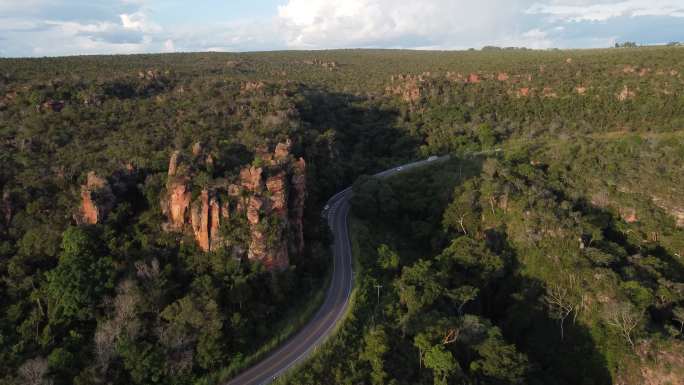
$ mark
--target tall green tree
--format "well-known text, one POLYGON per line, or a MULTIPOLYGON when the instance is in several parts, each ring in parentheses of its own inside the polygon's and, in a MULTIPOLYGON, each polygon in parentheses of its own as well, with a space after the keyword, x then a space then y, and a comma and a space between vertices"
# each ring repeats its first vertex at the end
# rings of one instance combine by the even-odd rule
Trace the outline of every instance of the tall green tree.
POLYGON ((47 273, 47 291, 50 322, 57 322, 74 319, 94 319, 94 309, 104 294, 113 289, 115 276, 115 269, 111 257, 105 256, 95 235, 85 229, 76 227, 70 227, 63 233, 62 248, 57 267, 47 273))

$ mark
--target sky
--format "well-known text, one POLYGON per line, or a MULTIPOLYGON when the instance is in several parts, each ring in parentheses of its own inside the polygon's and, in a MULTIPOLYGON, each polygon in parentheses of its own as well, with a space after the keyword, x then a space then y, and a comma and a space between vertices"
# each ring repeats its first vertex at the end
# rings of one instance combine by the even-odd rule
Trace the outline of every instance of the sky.
POLYGON ((488 45, 539 48, 589 48, 613 46, 617 42, 633 41, 639 44, 663 44, 673 41, 684 41, 684 0, 229 0, 0 0, 0 57, 22 57, 103 54, 216 51, 232 52, 296 49, 371 48, 436 49, 443 50, 478 48, 488 45))

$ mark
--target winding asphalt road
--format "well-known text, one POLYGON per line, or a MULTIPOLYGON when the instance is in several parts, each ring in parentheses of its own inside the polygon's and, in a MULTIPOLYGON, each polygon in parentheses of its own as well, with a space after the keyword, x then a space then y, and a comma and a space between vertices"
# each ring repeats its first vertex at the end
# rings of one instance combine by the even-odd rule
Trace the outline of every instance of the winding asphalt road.
MULTIPOLYGON (((348 216, 352 191, 350 186, 330 198, 323 213, 334 236, 333 251, 334 263, 332 281, 330 285, 323 304, 312 319, 295 335, 257 364, 239 375, 225 385, 263 385, 271 382, 297 363, 303 360, 329 336, 343 316, 349 304, 353 283, 353 275, 351 245, 348 232, 348 216)), ((375 174, 374 176, 384 178, 429 163, 447 159, 448 155, 440 158, 433 157, 428 160, 411 163, 375 174)))

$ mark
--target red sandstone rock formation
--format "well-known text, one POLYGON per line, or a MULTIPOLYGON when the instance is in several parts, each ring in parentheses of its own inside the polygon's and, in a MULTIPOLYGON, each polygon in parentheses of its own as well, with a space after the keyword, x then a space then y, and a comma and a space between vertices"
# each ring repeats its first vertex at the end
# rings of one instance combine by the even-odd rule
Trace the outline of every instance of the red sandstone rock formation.
POLYGON ((549 87, 544 87, 543 91, 542 92, 543 97, 548 98, 555 98, 557 97, 557 93, 553 91, 553 88, 549 87))
POLYGON ((221 218, 228 218, 228 211, 229 207, 226 202, 222 208, 216 197, 205 188, 201 193, 199 200, 193 203, 191 211, 191 224, 194 236, 201 250, 205 252, 214 251, 223 246, 223 240, 220 234, 220 222, 221 218))
POLYGON ((198 156, 203 152, 203 148, 201 143, 199 142, 195 142, 197 143, 194 143, 192 148, 192 152, 194 156, 198 156))
POLYGON ((636 70, 633 66, 629 65, 628 65, 623 68, 623 73, 627 74, 631 73, 635 73, 636 71, 636 70))
POLYGON ((201 192, 200 200, 193 203, 191 213, 191 223, 194 235, 199 247, 205 252, 211 250, 209 228, 209 216, 210 212, 209 205, 209 194, 206 189, 201 192))
POLYGON ((473 73, 469 74, 469 75, 467 79, 467 83, 472 83, 474 84, 482 82, 479 75, 475 73, 473 73))
POLYGON ((186 216, 189 208, 192 194, 189 184, 189 178, 182 173, 186 171, 181 169, 179 164, 180 158, 180 151, 175 151, 172 155, 169 163, 168 176, 166 188, 167 190, 166 199, 162 199, 162 211, 167 217, 169 221, 167 226, 171 230, 178 231, 182 230, 187 222, 186 216))
POLYGON ((620 216, 625 222, 630 223, 634 223, 638 221, 637 211, 633 208, 620 208, 619 210, 619 214, 620 216))
POLYGON ((462 82, 463 80, 463 75, 460 73, 459 73, 448 71, 446 74, 446 79, 453 82, 462 82))
POLYGON ((632 91, 625 85, 622 91, 618 94, 616 96, 619 101, 626 101, 626 100, 634 98, 636 95, 634 91, 632 91))
POLYGON ((277 162, 281 162, 287 159, 287 158, 290 154, 291 148, 291 142, 288 138, 285 142, 279 143, 276 146, 274 154, 274 158, 277 162))
POLYGON ((285 171, 282 171, 277 174, 269 177, 266 181, 266 185, 267 189, 270 194, 270 209, 280 217, 284 217, 287 213, 287 203, 286 199, 287 189, 286 183, 287 183, 285 171))
POLYGON ((308 65, 319 65, 331 71, 337 69, 338 65, 338 63, 334 61, 325 61, 318 59, 315 59, 311 60, 304 60, 300 62, 298 63, 300 63, 308 65))
POLYGON ((162 74, 161 73, 158 69, 150 69, 146 71, 145 72, 141 71, 137 74, 139 79, 151 80, 155 80, 160 79, 162 74))
POLYGON ((672 202, 672 200, 667 200, 655 195, 651 195, 651 198, 654 204, 662 209, 666 212, 673 216, 675 220, 678 227, 684 227, 684 207, 672 202))
POLYGON ((244 168, 240 171, 240 180, 242 188, 252 192, 260 192, 262 189, 262 177, 263 169, 259 167, 253 166, 248 167, 244 168))
POLYGON ((414 103, 420 100, 423 94, 423 91, 426 87, 425 83, 428 83, 431 77, 431 73, 427 72, 420 75, 413 75, 412 74, 391 76, 392 85, 386 87, 386 93, 401 96, 402 100, 408 103, 414 103))
POLYGON ((73 217, 78 224, 96 224, 102 221, 113 207, 115 198, 108 182, 104 179, 97 176, 96 172, 88 172, 86 184, 81 186, 81 198, 82 202, 78 213, 73 217))
POLYGON ((240 171, 239 184, 218 183, 212 187, 203 189, 198 199, 191 203, 192 170, 180 163, 180 154, 176 151, 172 156, 169 165, 169 176, 166 195, 162 200, 162 208, 169 222, 165 228, 176 232, 191 231, 199 247, 204 251, 213 251, 223 247, 225 243, 220 234, 221 220, 229 218, 233 215, 245 215, 249 226, 250 236, 248 258, 261 261, 268 269, 283 269, 288 266, 290 253, 302 253, 304 246, 302 221, 306 191, 305 163, 303 159, 294 160, 290 154, 291 142, 289 140, 277 144, 273 152, 269 152, 267 148, 259 148, 256 152, 262 163, 262 168, 252 165, 245 167, 240 171), (228 201, 220 202, 221 191, 227 192, 228 201), (231 214, 230 200, 237 203, 234 214, 231 214))
POLYGON ((524 88, 520 88, 516 93, 516 96, 519 97, 528 97, 530 93, 530 88, 528 87, 522 87, 524 88))
POLYGON ((261 81, 247 81, 241 85, 241 91, 243 92, 247 92, 258 91, 264 88, 265 87, 265 83, 261 81))

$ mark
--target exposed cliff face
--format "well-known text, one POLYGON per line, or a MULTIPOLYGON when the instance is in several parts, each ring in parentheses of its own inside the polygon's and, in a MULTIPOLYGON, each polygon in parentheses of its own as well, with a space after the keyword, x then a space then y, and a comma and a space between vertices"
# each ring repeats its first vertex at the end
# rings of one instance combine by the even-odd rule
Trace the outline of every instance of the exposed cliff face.
MULTIPOLYGON (((598 207, 606 208, 607 207, 612 207, 616 209, 621 219, 628 223, 634 223, 639 221, 640 216, 635 207, 628 207, 622 206, 611 201, 609 196, 604 192, 592 194, 591 203, 598 207)), ((644 190, 643 194, 649 196, 653 204, 672 216, 677 227, 684 227, 684 207, 676 204, 670 200, 651 194, 647 194, 644 190)), ((618 190, 623 193, 631 194, 639 192, 623 186, 619 186, 618 190)))
POLYGON ((169 164, 167 184, 167 198, 162 204, 162 210, 169 220, 168 227, 173 230, 182 230, 186 222, 186 217, 190 203, 191 197, 191 191, 189 185, 189 178, 184 175, 180 175, 182 171, 179 168, 180 152, 177 151, 172 154, 169 164))
POLYGON ((289 266, 289 252, 298 253, 303 252, 303 232, 302 225, 304 204, 306 194, 305 161, 301 158, 297 160, 291 159, 290 152, 291 143, 287 141, 277 145, 273 155, 261 153, 261 159, 268 163, 266 169, 252 167, 243 169, 241 173, 241 185, 250 195, 247 211, 247 216, 250 227, 251 238, 248 255, 250 259, 260 260, 270 269, 281 269, 289 266))
MULTIPOLYGON (((171 155, 167 185, 161 201, 162 209, 168 220, 165 230, 191 233, 202 251, 213 251, 227 245, 220 233, 221 223, 233 216, 246 216, 250 237, 247 255, 250 259, 262 261, 268 269, 282 269, 288 267, 290 253, 302 253, 304 246, 302 222, 306 192, 305 162, 302 158, 295 160, 291 155, 291 143, 289 140, 278 144, 272 153, 266 148, 259 148, 256 155, 260 160, 260 166, 252 165, 240 169, 238 184, 231 184, 217 181, 202 189, 198 198, 192 201, 193 178, 195 171, 181 160, 181 155, 178 151, 171 155)), ((195 157, 203 157, 202 149, 195 147, 192 152, 195 157)), ((214 162, 210 154, 205 162, 214 162)))
POLYGON ((426 72, 420 75, 413 75, 412 74, 391 76, 391 81, 392 85, 386 87, 386 94, 399 95, 406 103, 417 102, 421 98, 423 91, 426 87, 431 77, 430 72, 426 72))
POLYGON ((625 101, 631 99, 633 99, 636 95, 636 93, 630 89, 629 89, 627 85, 626 84, 620 93, 616 95, 616 98, 620 101, 625 101))
POLYGON ((203 190, 201 193, 200 200, 193 203, 191 214, 191 224, 195 238, 200 248, 204 251, 211 251, 210 234, 210 219, 209 194, 207 190, 203 190))
POLYGON ((337 69, 339 65, 336 61, 325 61, 318 59, 314 59, 312 60, 305 60, 300 62, 300 63, 308 65, 318 65, 323 67, 331 71, 337 69))
POLYGON ((251 166, 241 170, 240 175, 240 180, 242 188, 250 191, 255 192, 261 191, 262 187, 261 186, 263 169, 259 167, 251 166))
MULTIPOLYGON (((217 191, 203 188, 200 193, 199 198, 192 202, 192 181, 195 171, 183 158, 179 151, 175 151, 170 158, 166 188, 166 193, 162 196, 161 205, 162 211, 166 216, 168 221, 164 226, 165 230, 178 232, 191 231, 199 246, 204 251, 216 250, 223 244, 219 233, 220 217, 227 217, 228 213, 221 212, 228 209, 228 205, 221 206, 216 195, 217 191)), ((192 157, 197 158, 203 158, 204 150, 200 143, 195 143, 192 148, 192 157)), ((213 165, 213 158, 209 155, 204 158, 205 166, 213 165)))
POLYGON ((470 73, 467 79, 467 83, 474 83, 472 84, 480 83, 481 81, 480 77, 478 74, 474 73, 470 73))
POLYGON ((684 207, 676 204, 670 201, 654 195, 651 195, 651 198, 654 204, 662 209, 666 212, 673 216, 675 220, 678 227, 684 227, 684 207))
POLYGON ((684 385, 684 344, 675 340, 672 347, 667 347, 657 346, 653 341, 645 340, 638 343, 635 350, 637 356, 639 361, 639 376, 631 376, 624 378, 619 375, 616 383, 628 385, 636 384, 643 385, 684 385))
POLYGON ((88 172, 86 184, 81 186, 81 205, 78 213, 73 216, 78 224, 96 224, 101 222, 113 208, 115 201, 115 197, 107 180, 96 175, 96 172, 88 172))

